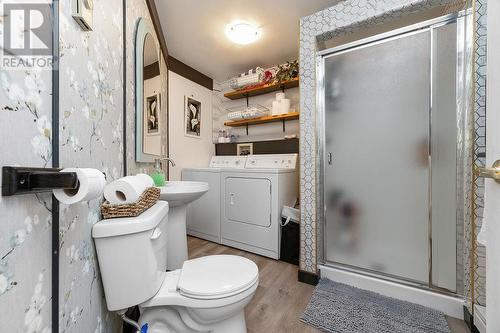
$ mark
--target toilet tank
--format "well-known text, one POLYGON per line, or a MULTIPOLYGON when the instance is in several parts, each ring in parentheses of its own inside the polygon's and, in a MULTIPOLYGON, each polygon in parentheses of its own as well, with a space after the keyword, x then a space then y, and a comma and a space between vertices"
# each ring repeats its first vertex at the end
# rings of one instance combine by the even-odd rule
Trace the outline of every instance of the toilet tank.
POLYGON ((118 218, 106 219, 95 224, 92 229, 92 235, 94 239, 108 310, 113 311, 124 309, 141 303, 153 297, 159 290, 166 274, 167 250, 167 236, 165 232, 169 208, 168 202, 160 201, 137 217, 118 218))

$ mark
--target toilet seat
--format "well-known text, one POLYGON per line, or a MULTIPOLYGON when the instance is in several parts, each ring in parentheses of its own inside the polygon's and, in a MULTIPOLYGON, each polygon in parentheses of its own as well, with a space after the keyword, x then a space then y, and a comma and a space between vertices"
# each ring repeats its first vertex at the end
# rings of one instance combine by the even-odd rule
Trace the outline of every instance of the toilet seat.
POLYGON ((196 308, 205 308, 218 307, 237 302, 254 293, 258 285, 258 269, 254 262, 242 257, 230 255, 214 255, 186 261, 181 269, 167 272, 162 286, 155 296, 139 306, 145 308, 158 306, 175 305, 196 308))
POLYGON ((178 289, 181 294, 187 297, 201 299, 211 299, 228 297, 239 293, 255 283, 258 278, 258 269, 255 263, 248 259, 243 257, 231 255, 213 255, 190 260, 184 262, 178 283, 178 289))

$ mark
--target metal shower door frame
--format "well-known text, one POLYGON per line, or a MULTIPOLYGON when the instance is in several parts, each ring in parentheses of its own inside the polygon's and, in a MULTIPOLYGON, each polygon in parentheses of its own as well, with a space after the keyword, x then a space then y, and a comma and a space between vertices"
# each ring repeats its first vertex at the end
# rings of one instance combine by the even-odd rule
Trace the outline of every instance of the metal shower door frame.
MULTIPOLYGON (((386 32, 352 42, 319 51, 316 58, 316 104, 318 112, 316 116, 317 155, 318 159, 317 163, 318 177, 317 183, 318 193, 316 194, 319 237, 320 248, 318 250, 319 263, 347 271, 408 285, 445 294, 456 295, 456 292, 433 285, 432 280, 432 198, 431 194, 432 162, 430 147, 431 143, 433 84, 435 73, 434 59, 433 57, 435 40, 433 34, 434 29, 448 24, 457 23, 457 35, 458 45, 463 45, 459 42, 465 40, 466 31, 461 28, 470 12, 465 10, 457 13, 449 14, 440 17, 386 32), (337 55, 410 36, 428 30, 430 34, 430 97, 428 142, 429 148, 428 152, 429 156, 428 217, 429 228, 428 233, 428 266, 429 282, 425 283, 402 277, 358 267, 326 260, 325 251, 327 240, 325 236, 326 224, 325 185, 325 169, 327 162, 326 146, 325 115, 325 59, 337 55)), ((457 126, 458 134, 463 138, 465 129, 459 125, 466 122, 458 117, 465 117, 465 114, 459 114, 458 106, 459 102, 457 100, 457 126)), ((468 98, 462 91, 463 87, 459 87, 459 78, 465 74, 457 72, 457 99, 462 102, 468 98)), ((462 204, 463 194, 457 186, 457 205, 462 204)), ((462 148, 457 141, 457 164, 458 157, 463 155, 462 148)), ((459 67, 457 62, 457 71, 466 69, 459 67)), ((458 59, 462 63, 463 59, 458 59)))

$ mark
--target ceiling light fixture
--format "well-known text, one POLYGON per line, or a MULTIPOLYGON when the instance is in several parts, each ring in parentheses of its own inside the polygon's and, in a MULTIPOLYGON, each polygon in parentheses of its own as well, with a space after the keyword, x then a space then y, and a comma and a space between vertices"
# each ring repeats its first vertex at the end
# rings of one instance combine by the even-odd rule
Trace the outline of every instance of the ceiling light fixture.
POLYGON ((262 33, 260 28, 253 24, 247 22, 241 21, 236 21, 227 25, 225 29, 226 36, 235 43, 242 45, 246 45, 256 41, 260 37, 262 33))

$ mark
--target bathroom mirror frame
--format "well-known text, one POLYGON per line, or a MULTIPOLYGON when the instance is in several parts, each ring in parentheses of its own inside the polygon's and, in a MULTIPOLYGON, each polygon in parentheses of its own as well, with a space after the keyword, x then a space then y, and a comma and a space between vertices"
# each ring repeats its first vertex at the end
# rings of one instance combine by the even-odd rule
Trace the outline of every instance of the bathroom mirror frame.
MULTIPOLYGON (((135 41, 135 118, 136 122, 135 131, 135 162, 151 163, 154 162, 155 158, 161 156, 162 152, 157 155, 144 153, 143 149, 144 139, 144 66, 144 46, 148 35, 151 35, 157 51, 157 57, 159 65, 160 74, 161 76, 161 55, 160 46, 157 40, 155 31, 151 25, 143 18, 138 21, 137 25, 135 41)), ((161 121, 162 117, 160 115, 159 131, 161 136, 162 127, 164 126, 161 121)), ((162 110, 161 106, 162 101, 160 100, 160 114, 162 110)), ((161 100, 162 97, 165 99, 166 96, 159 96, 161 100)))

